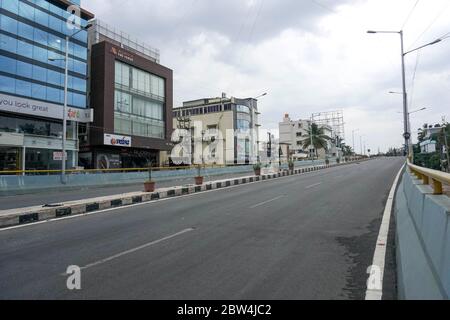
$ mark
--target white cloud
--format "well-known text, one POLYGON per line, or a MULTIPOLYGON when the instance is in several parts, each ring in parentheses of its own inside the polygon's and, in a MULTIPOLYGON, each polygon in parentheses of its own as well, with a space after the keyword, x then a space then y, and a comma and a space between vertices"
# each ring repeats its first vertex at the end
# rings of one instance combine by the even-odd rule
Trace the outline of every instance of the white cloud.
MULTIPOLYGON (((346 125, 347 143, 352 144, 351 131, 358 128, 371 148, 384 150, 402 144, 402 115, 396 112, 403 110, 401 96, 388 94, 389 90, 401 91, 400 47, 398 34, 368 35, 365 30, 399 30, 415 0, 319 1, 331 10, 324 9, 311 1, 273 0, 229 1, 147 1, 135 0, 116 11, 117 1, 91 0, 86 6, 101 19, 139 37, 150 44, 159 47, 162 55, 161 62, 174 70, 174 99, 176 107, 186 100, 219 95, 223 92, 240 97, 254 96, 267 91, 268 95, 260 100, 263 127, 276 130, 285 112, 296 118, 310 117, 310 113, 343 108, 346 125)), ((449 118, 450 76, 447 54, 450 44, 450 39, 421 51, 413 94, 412 108, 426 106, 429 110, 414 115, 411 120, 414 129, 426 122, 433 123, 440 121, 443 114, 449 118)), ((450 31, 450 6, 447 0, 421 0, 405 28, 405 43, 407 48, 424 44, 450 31), (432 23, 431 27, 419 38, 423 31, 432 23)), ((410 90, 416 59, 415 53, 406 58, 408 86, 410 90)))

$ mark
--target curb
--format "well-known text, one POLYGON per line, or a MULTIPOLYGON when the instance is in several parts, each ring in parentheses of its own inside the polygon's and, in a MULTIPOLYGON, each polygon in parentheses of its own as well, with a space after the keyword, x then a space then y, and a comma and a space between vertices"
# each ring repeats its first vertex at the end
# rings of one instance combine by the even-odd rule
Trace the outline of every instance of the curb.
POLYGON ((270 180, 293 175, 297 175, 334 167, 346 165, 359 162, 368 161, 366 158, 365 160, 353 161, 337 164, 323 165, 311 167, 306 167, 292 170, 284 169, 277 173, 267 174, 259 176, 251 176, 207 182, 200 186, 190 185, 161 189, 152 193, 138 192, 122 195, 116 195, 100 198, 75 201, 69 202, 53 208, 37 207, 13 209, 3 211, 17 211, 0 215, 0 229, 3 228, 34 223, 62 217, 79 215, 112 208, 123 207, 134 204, 140 203, 144 203, 167 198, 171 198, 234 186, 257 182, 270 180))

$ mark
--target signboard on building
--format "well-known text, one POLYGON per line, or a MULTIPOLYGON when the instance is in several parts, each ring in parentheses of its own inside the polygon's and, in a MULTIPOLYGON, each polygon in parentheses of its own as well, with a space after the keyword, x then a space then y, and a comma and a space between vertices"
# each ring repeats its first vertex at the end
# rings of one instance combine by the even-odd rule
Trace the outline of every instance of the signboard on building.
POLYGON ((131 62, 135 61, 134 60, 134 56, 133 55, 115 47, 112 47, 111 49, 111 53, 118 57, 122 58, 131 62))
MULTIPOLYGON (((54 151, 53 154, 53 160, 56 161, 62 161, 62 157, 63 153, 62 151, 54 151)), ((67 152, 65 152, 65 157, 67 160, 67 152)))
POLYGON ((123 147, 130 147, 132 146, 132 142, 131 137, 126 136, 122 136, 110 134, 104 134, 104 145, 116 146, 123 147))
MULTIPOLYGON (((33 99, 17 97, 3 94, 0 94, 0 111, 12 112, 17 113, 49 118, 63 120, 63 106, 61 105, 38 101, 33 99)), ((93 109, 83 109, 67 107, 67 120, 71 121, 87 123, 93 121, 93 109)))

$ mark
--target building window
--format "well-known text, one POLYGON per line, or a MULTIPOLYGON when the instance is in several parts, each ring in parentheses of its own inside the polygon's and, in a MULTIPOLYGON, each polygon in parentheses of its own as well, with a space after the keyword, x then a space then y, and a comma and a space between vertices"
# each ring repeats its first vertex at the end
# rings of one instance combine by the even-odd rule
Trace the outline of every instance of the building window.
POLYGON ((149 96, 153 98, 157 98, 159 100, 164 100, 165 96, 165 80, 162 78, 145 71, 135 68, 119 61, 115 61, 115 83, 120 87, 125 87, 140 95, 149 96))
POLYGON ((250 108, 246 106, 242 105, 237 105, 236 107, 236 111, 239 112, 250 114, 250 108))
POLYGON ((242 131, 246 131, 250 129, 250 121, 242 119, 238 119, 237 122, 237 129, 242 131))
POLYGON ((48 121, 29 119, 25 117, 17 118, 19 117, 0 116, 0 132, 20 133, 39 136, 49 137, 62 138, 62 123, 59 123, 48 121))
POLYGON ((114 129, 115 133, 132 135, 146 137, 150 137, 164 139, 165 133, 164 110, 163 112, 164 105, 159 102, 153 101, 147 98, 116 90, 115 93, 115 104, 114 129))
POLYGON ((302 132, 297 132, 296 135, 298 137, 302 137, 302 132))

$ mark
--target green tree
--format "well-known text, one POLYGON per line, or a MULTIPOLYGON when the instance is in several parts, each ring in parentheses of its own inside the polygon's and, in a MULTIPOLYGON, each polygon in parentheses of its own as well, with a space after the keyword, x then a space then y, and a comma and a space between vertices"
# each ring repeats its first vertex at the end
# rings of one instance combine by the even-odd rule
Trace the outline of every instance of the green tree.
POLYGON ((346 157, 351 156, 353 155, 353 151, 351 147, 346 145, 344 145, 343 148, 343 155, 346 157))
POLYGON ((327 141, 331 140, 331 138, 324 133, 324 127, 319 127, 316 123, 312 123, 311 127, 307 130, 307 136, 308 137, 303 140, 303 149, 310 149, 311 143, 311 135, 312 137, 312 144, 314 148, 316 153, 316 157, 318 157, 318 149, 324 149, 326 152, 328 149, 327 141))

